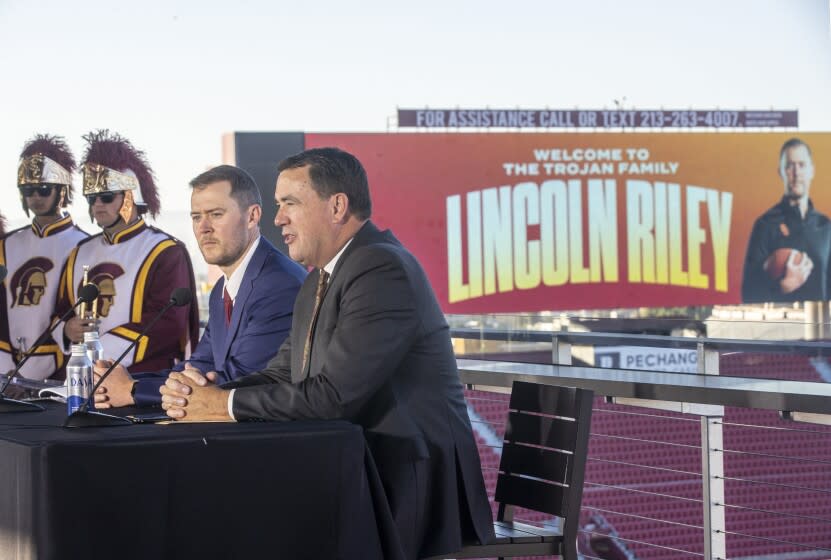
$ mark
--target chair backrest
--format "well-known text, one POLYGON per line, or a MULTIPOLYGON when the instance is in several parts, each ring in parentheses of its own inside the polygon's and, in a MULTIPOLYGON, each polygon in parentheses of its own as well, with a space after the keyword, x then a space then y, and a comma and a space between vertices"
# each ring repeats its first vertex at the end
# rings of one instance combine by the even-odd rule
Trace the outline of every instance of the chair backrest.
POLYGON ((510 505, 543 512, 563 518, 564 543, 575 542, 578 526, 592 409, 593 391, 589 390, 536 384, 516 381, 513 385, 494 501, 500 502, 499 519, 509 521, 512 513, 505 514, 505 506, 510 505))

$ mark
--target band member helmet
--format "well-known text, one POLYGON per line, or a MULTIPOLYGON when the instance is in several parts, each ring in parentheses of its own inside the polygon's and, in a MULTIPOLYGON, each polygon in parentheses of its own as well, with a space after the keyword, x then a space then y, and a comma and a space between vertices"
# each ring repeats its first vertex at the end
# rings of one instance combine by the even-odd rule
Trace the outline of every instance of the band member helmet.
POLYGON ((81 167, 83 178, 83 195, 87 196, 110 192, 116 193, 121 192, 125 194, 120 213, 126 222, 133 204, 141 215, 148 211, 155 218, 160 209, 160 203, 153 173, 144 153, 133 146, 129 140, 107 130, 92 131, 83 137, 87 144, 81 167))
POLYGON ((29 209, 23 189, 45 185, 59 189, 59 195, 56 199, 55 211, 58 207, 65 208, 72 202, 72 174, 76 167, 75 159, 67 145, 62 137, 43 134, 39 134, 26 143, 20 155, 17 176, 17 181, 22 206, 28 217, 29 209))

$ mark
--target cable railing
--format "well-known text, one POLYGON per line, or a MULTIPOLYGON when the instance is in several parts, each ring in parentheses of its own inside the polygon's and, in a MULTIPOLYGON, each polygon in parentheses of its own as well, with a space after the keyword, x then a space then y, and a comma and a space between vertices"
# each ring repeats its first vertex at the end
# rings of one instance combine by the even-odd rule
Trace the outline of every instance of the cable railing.
MULTIPOLYGON (((489 488, 498 473, 498 454, 508 397, 504 394, 514 380, 590 388, 597 394, 585 477, 580 539, 583 558, 661 560, 684 558, 726 559, 831 559, 831 426, 831 386, 819 370, 828 364, 831 344, 824 342, 787 341, 780 342, 589 333, 510 332, 510 341, 547 343, 550 359, 533 363, 511 360, 511 352, 498 351, 496 360, 487 360, 487 353, 477 352, 475 361, 456 353, 479 441, 485 478, 489 488), (694 349, 698 357, 697 374, 595 367, 587 360, 575 360, 572 351, 576 345, 640 345, 694 349), (748 378, 754 364, 774 369, 748 378), (789 419, 808 419, 819 424, 796 422, 789 419)), ((493 330, 454 329, 454 337, 474 337, 492 341, 507 340, 508 333, 493 330)), ((550 520, 532 516, 523 521, 545 523, 550 520)))

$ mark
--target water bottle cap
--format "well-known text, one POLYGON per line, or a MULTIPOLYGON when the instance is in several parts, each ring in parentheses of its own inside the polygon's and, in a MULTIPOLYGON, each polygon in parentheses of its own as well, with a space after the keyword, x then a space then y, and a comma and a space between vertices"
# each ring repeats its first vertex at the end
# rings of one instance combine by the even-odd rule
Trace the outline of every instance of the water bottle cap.
POLYGON ((71 347, 71 351, 72 355, 86 355, 86 351, 87 349, 85 344, 72 344, 71 347))
POLYGON ((84 338, 84 342, 88 342, 92 341, 99 340, 99 335, 98 331, 89 331, 83 333, 84 338))

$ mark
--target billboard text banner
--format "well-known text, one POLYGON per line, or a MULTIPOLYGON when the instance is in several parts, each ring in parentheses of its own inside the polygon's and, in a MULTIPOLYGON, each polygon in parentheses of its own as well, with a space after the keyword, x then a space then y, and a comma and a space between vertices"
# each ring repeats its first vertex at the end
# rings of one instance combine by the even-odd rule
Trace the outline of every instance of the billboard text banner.
MULTIPOLYGON (((521 312, 547 310, 740 303, 744 257, 754 220, 781 200, 784 185, 778 171, 780 146, 796 133, 352 133, 348 134, 306 134, 306 147, 337 146, 356 155, 367 168, 374 204, 373 219, 380 227, 389 227, 422 262, 446 313, 521 312)), ((811 147, 816 170, 810 194, 817 211, 831 213, 831 133, 805 133, 797 135, 811 147)))

